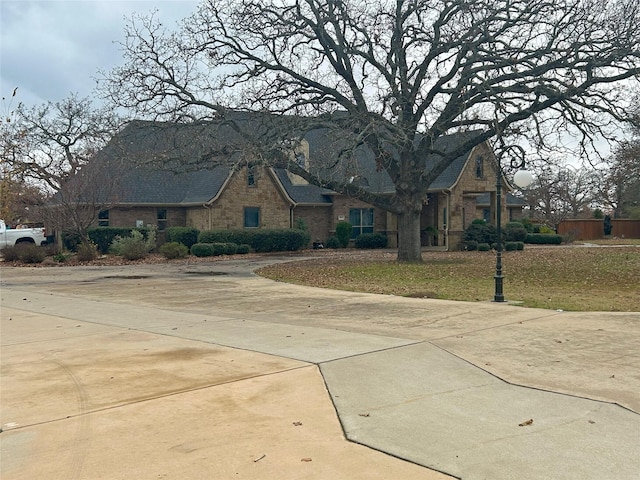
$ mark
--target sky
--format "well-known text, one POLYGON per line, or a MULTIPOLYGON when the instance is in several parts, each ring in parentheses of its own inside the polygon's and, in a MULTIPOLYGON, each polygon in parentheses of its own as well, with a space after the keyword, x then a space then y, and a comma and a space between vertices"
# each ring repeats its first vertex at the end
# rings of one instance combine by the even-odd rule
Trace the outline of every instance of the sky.
POLYGON ((197 9, 198 0, 0 0, 0 95, 5 98, 1 107, 4 114, 20 101, 28 107, 49 101, 56 102, 68 97, 72 93, 78 93, 81 98, 91 95, 99 70, 108 71, 123 61, 117 42, 123 39, 126 20, 134 13, 146 14, 157 9, 157 16, 166 27, 172 29, 179 20, 188 16, 197 9), (18 88, 16 96, 12 98, 14 88, 18 88))

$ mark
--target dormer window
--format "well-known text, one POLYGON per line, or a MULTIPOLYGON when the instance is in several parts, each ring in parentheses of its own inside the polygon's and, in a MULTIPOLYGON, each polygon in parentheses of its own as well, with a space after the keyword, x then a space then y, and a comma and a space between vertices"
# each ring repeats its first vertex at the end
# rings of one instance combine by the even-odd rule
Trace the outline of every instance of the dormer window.
POLYGON ((302 152, 297 152, 295 156, 296 162, 298 166, 302 169, 306 169, 306 155, 302 152))

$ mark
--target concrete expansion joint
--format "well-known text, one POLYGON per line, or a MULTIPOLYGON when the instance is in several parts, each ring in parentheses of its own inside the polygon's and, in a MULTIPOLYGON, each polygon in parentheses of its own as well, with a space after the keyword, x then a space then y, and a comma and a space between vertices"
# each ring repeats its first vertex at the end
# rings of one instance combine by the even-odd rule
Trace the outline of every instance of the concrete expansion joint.
POLYGON ((617 402, 609 401, 587 396, 583 396, 566 392, 534 386, 532 385, 510 381, 496 373, 488 370, 479 365, 436 344, 431 341, 425 343, 427 343, 450 355, 487 374, 505 384, 510 386, 522 388, 540 392, 548 393, 563 396, 569 398, 573 398, 595 402, 601 404, 612 405, 618 407, 640 417, 640 413, 628 407, 617 402))
MULTIPOLYGON (((530 318, 508 322, 497 325, 471 330, 466 330, 463 332, 429 339, 430 342, 463 336, 481 332, 495 330, 510 326, 521 324, 527 324, 544 319, 546 319, 560 315, 563 312, 557 312, 553 311, 546 315, 542 315, 530 318)), ((450 317, 442 317, 445 318, 452 318, 450 317)))

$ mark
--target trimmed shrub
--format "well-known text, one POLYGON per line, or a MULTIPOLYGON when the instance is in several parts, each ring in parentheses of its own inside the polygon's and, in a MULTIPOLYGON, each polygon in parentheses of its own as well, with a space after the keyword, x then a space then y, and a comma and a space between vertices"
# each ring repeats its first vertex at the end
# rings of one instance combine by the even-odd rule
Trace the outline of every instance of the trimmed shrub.
POLYGON ((200 233, 198 229, 189 227, 169 227, 165 233, 167 242, 171 243, 176 242, 186 246, 188 248, 198 242, 198 238, 200 233))
POLYGON ((517 250, 521 251, 524 250, 524 242, 520 241, 518 242, 516 242, 517 248, 517 250))
POLYGON ((175 242, 165 243, 160 247, 159 251, 165 258, 170 259, 184 258, 188 256, 189 250, 187 246, 179 242, 175 242))
POLYGON ((250 245, 246 244, 239 244, 241 245, 237 245, 237 254, 246 254, 250 253, 251 249, 250 245))
POLYGON ((466 242, 465 242, 464 246, 466 251, 474 251, 478 249, 478 242, 474 240, 470 240, 466 242))
POLYGON ((197 243, 192 246, 190 250, 192 255, 199 257, 206 257, 214 255, 214 249, 213 244, 209 243, 197 243))
POLYGON ((491 250, 491 246, 487 243, 481 243, 477 245, 477 250, 480 251, 489 251, 491 250))
POLYGON ((237 253, 238 249, 238 244, 230 242, 226 242, 228 243, 225 243, 225 253, 223 254, 229 255, 233 255, 237 253))
POLYGON ((353 229, 352 225, 349 222, 343 221, 337 223, 336 228, 336 236, 339 241, 339 243, 342 248, 346 248, 349 244, 352 235, 353 229))
POLYGON ((336 236, 330 236, 324 244, 325 248, 337 249, 341 247, 340 242, 336 236))
POLYGON ((212 246, 213 256, 228 255, 232 255, 236 253, 238 248, 237 244, 230 242, 215 242, 210 244, 212 246))
POLYGON ((513 222, 513 221, 506 224, 505 236, 507 241, 516 242, 525 240, 528 232, 524 226, 521 222, 513 222))
POLYGON ((224 243, 229 242, 250 244, 250 238, 255 230, 208 230, 206 231, 202 231, 198 236, 198 243, 224 243), (237 241, 240 239, 244 241, 237 241))
POLYGON ((116 236, 111 245, 109 251, 116 255, 121 256, 128 260, 135 260, 145 258, 150 252, 154 250, 156 241, 156 235, 155 230, 150 230, 148 233, 146 238, 140 230, 132 230, 130 235, 126 237, 116 236))
POLYGON ((504 244, 505 251, 516 251, 517 249, 517 242, 516 242, 509 241, 504 244))
POLYGON ((485 225, 487 222, 483 219, 479 219, 477 218, 472 221, 472 225, 485 225))
POLYGON ((388 241, 387 237, 383 234, 379 233, 366 233, 358 236, 355 240, 355 247, 362 249, 369 249, 386 248, 388 241))
POLYGON ((526 238, 525 242, 531 244, 556 244, 558 245, 562 243, 562 236, 555 234, 539 234, 533 233, 535 234, 528 234, 526 238))
POLYGON ((496 242, 497 236, 496 229, 494 225, 483 223, 473 223, 464 231, 463 238, 463 244, 466 246, 469 241, 474 241, 478 244, 484 243, 491 244, 496 242))

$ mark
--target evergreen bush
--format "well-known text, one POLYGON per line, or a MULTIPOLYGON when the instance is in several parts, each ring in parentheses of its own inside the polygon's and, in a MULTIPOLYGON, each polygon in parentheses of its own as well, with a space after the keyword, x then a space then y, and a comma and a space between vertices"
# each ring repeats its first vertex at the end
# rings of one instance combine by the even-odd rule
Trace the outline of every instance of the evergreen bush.
POLYGON ((386 248, 388 241, 387 237, 383 234, 379 233, 366 233, 358 236, 355 240, 355 247, 362 249, 369 249, 386 248))
POLYGON ((517 242, 510 241, 506 241, 504 247, 505 247, 505 251, 516 251, 518 247, 517 242))
POLYGON ((170 259, 184 258, 188 256, 189 250, 185 244, 175 241, 173 242, 165 243, 160 247, 159 251, 165 258, 170 259))
POLYGON ((513 221, 506 224, 505 235, 507 241, 517 242, 518 241, 524 241, 526 238, 528 232, 522 223, 513 221))
POLYGON ((115 237, 110 246, 109 251, 114 254, 123 257, 128 260, 135 260, 145 258, 149 253, 155 249, 156 237, 156 233, 154 229, 148 231, 146 238, 141 231, 134 229, 129 236, 125 237, 119 236, 119 235, 115 237))
POLYGON ((540 233, 538 234, 534 233, 532 234, 528 234, 526 238, 525 242, 531 244, 556 244, 558 245, 562 243, 562 236, 555 234, 544 234, 540 233))
POLYGON ((128 227, 95 227, 87 230, 87 234, 90 241, 95 244, 99 252, 104 253, 109 252, 112 244, 116 237, 125 238, 131 236, 133 231, 137 231, 145 237, 148 235, 149 229, 136 229, 128 227))
POLYGON ((214 248, 212 243, 197 243, 192 246, 190 250, 191 254, 197 257, 206 257, 214 255, 214 248))
POLYGON ((305 247, 309 244, 311 238, 309 232, 299 229, 262 229, 240 230, 213 230, 201 232, 198 238, 198 243, 233 243, 237 245, 245 244, 250 246, 250 248, 257 252, 291 251, 295 251, 305 247))
POLYGON ((478 242, 474 240, 469 240, 464 243, 465 250, 470 251, 476 251, 478 248, 478 242))
POLYGON ((353 228, 350 222, 342 221, 337 223, 336 228, 336 236, 338 240, 341 247, 346 248, 349 244, 353 232, 353 228))
POLYGON ((191 246, 198 242, 198 237, 200 233, 198 229, 189 227, 171 227, 166 230, 166 240, 170 243, 175 242, 180 243, 186 246, 187 248, 191 248, 191 246))
POLYGON ((237 245, 237 254, 246 254, 250 253, 251 249, 250 245, 246 244, 239 244, 241 245, 237 245))
POLYGON ((340 248, 340 242, 336 236, 330 236, 324 244, 325 248, 336 249, 340 248))
POLYGON ((466 248, 468 242, 476 242, 476 244, 486 243, 491 244, 496 242, 497 238, 496 228, 493 225, 484 223, 473 223, 464 231, 463 238, 463 244, 466 248))

